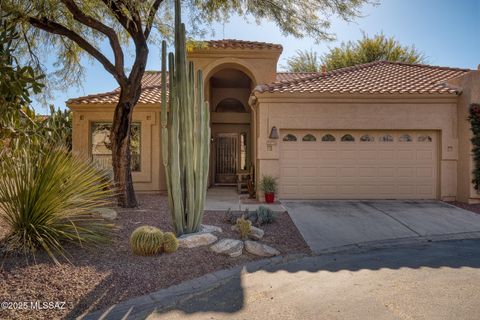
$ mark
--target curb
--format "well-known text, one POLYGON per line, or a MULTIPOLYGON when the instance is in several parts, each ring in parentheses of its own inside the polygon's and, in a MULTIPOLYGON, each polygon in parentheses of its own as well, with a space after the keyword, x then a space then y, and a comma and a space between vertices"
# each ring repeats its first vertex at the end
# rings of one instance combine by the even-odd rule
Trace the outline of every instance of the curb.
POLYGON ((76 319, 88 320, 93 319, 130 319, 137 318, 142 319, 150 313, 151 309, 145 307, 154 305, 156 310, 162 310, 173 306, 178 303, 215 289, 237 276, 242 274, 255 272, 265 267, 289 262, 309 256, 304 254, 290 254, 292 255, 280 256, 254 261, 228 269, 220 270, 200 277, 185 281, 179 284, 148 294, 120 302, 106 309, 97 311, 79 316, 76 319), (146 310, 148 314, 144 314, 146 310))

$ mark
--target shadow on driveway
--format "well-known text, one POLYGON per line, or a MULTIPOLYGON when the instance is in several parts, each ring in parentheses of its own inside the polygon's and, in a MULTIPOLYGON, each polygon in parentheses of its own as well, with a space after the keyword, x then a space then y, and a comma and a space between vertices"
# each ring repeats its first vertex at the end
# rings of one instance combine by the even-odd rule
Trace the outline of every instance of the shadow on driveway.
MULTIPOLYGON (((357 253, 329 254, 269 265, 249 273, 239 272, 208 290, 192 290, 168 305, 161 300, 136 305, 126 309, 114 308, 102 314, 102 319, 217 319, 264 319, 270 317, 277 319, 293 319, 297 318, 314 319, 321 315, 327 318, 349 319, 366 317, 375 318, 397 319, 400 311, 407 315, 431 318, 458 318, 467 319, 476 316, 480 310, 478 303, 480 280, 480 240, 457 240, 451 241, 434 242, 390 248, 378 249, 357 253)), ((98 319, 100 314, 87 318, 98 319)))

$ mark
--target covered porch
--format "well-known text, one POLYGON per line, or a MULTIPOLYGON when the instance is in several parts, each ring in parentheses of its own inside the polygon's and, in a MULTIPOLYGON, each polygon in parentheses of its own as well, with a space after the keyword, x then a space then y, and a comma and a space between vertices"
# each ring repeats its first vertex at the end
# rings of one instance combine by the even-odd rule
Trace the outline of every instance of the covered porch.
POLYGON ((262 203, 256 199, 249 199, 248 194, 238 194, 236 187, 228 186, 215 186, 208 189, 205 205, 205 211, 226 211, 230 209, 232 211, 246 211, 244 210, 255 211, 260 206, 268 207, 275 212, 283 212, 287 211, 281 202, 277 201, 275 203, 271 204, 262 203))

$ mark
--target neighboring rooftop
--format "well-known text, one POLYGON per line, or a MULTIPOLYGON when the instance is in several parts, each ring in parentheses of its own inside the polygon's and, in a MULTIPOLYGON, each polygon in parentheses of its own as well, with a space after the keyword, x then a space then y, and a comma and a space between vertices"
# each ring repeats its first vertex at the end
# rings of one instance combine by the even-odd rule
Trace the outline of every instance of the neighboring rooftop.
POLYGON ((446 84, 447 80, 463 75, 472 70, 464 69, 443 67, 395 62, 379 61, 354 66, 323 73, 319 73, 297 79, 287 79, 268 84, 256 86, 255 92, 269 92, 273 93, 277 92, 300 93, 312 92, 325 93, 405 93, 422 93, 458 94, 457 89, 450 87, 446 84))

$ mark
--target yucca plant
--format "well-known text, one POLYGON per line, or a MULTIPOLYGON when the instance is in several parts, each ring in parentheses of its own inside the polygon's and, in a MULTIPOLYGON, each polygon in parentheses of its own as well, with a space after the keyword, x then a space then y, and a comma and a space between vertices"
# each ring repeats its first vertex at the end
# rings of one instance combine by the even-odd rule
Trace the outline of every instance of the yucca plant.
POLYGON ((61 256, 68 260, 67 253, 64 248, 65 242, 74 242, 80 245, 99 243, 108 240, 108 235, 112 226, 93 213, 95 208, 108 206, 112 191, 102 175, 86 161, 72 155, 62 148, 45 147, 33 145, 29 146, 19 151, 16 157, 1 156, 0 161, 0 218, 5 220, 9 227, 11 233, 6 237, 5 246, 8 251, 20 251, 26 254, 33 253, 38 249, 44 249, 55 263, 59 263, 56 256, 61 256))

